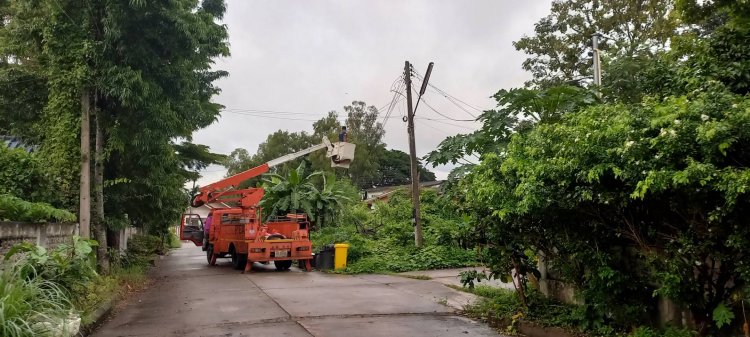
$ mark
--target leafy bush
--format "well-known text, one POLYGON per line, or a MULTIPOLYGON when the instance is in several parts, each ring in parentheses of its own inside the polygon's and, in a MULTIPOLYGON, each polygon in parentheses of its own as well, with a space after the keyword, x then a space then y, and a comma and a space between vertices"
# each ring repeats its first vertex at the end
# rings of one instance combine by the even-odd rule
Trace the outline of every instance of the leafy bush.
POLYGON ((460 244, 458 230, 461 219, 448 209, 443 200, 433 191, 423 191, 422 196, 423 201, 425 242, 421 250, 414 247, 414 234, 411 222, 411 203, 403 191, 392 193, 388 203, 377 203, 373 212, 361 203, 353 203, 342 209, 337 217, 336 226, 323 228, 312 233, 314 247, 335 243, 350 243, 347 272, 356 273, 391 272, 462 267, 475 265, 478 258, 476 251, 463 248, 460 244))
POLYGON ((21 196, 33 202, 56 202, 59 196, 45 170, 45 166, 35 154, 27 152, 21 149, 11 149, 1 143, 0 150, 0 195, 5 194, 21 196))
POLYGON ((72 243, 58 245, 54 250, 48 250, 43 247, 25 242, 13 246, 5 256, 6 260, 22 252, 24 256, 18 266, 19 272, 22 277, 28 279, 41 279, 57 284, 73 297, 87 293, 84 285, 98 277, 93 260, 93 247, 97 245, 96 241, 74 237, 72 243))
POLYGON ((174 229, 170 229, 169 234, 169 248, 179 248, 183 245, 178 235, 175 233, 174 229))
POLYGON ((77 219, 75 215, 68 211, 55 208, 46 203, 38 202, 29 202, 13 196, 5 194, 0 194, 0 220, 12 221, 43 222, 52 220, 57 221, 66 221, 71 222, 77 219))
POLYGON ((384 244, 376 244, 369 255, 347 265, 347 272, 356 273, 397 272, 402 272, 418 270, 436 269, 455 268, 476 265, 477 257, 473 251, 460 248, 430 245, 419 249, 412 247, 407 247, 384 244))
POLYGON ((134 234, 128 241, 128 254, 149 256, 155 254, 163 254, 165 251, 162 241, 158 236, 142 234, 134 234))
POLYGON ((83 325, 91 323, 88 316, 104 302, 117 297, 125 291, 132 291, 142 288, 146 283, 145 272, 154 253, 163 251, 164 246, 158 237, 142 235, 132 238, 129 251, 122 258, 119 253, 111 253, 112 261, 112 273, 108 275, 101 275, 96 272, 95 268, 93 247, 97 245, 96 241, 74 237, 72 241, 49 250, 29 243, 21 243, 12 247, 6 255, 0 268, 0 336, 34 336, 43 334, 44 324, 34 324, 43 321, 58 321, 68 318, 71 313, 81 313, 83 325))

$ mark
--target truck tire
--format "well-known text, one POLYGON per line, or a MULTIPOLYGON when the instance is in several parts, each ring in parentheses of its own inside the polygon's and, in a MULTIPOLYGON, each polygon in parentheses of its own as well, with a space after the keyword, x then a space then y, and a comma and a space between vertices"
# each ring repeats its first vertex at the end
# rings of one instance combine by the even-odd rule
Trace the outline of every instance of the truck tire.
POLYGON ((282 260, 284 261, 276 260, 278 261, 274 261, 275 266, 278 271, 282 271, 287 270, 291 267, 293 261, 291 260, 282 260))
POLYGON ((247 255, 245 254, 238 253, 232 250, 231 255, 232 265, 235 270, 243 270, 247 262, 247 255))

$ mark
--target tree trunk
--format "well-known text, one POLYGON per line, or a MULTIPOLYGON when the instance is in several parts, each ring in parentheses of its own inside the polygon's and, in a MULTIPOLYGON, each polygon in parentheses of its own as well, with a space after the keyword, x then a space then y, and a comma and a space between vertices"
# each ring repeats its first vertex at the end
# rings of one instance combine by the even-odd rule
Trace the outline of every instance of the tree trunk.
POLYGON ((89 88, 85 88, 82 92, 81 97, 81 133, 80 138, 81 142, 80 147, 81 159, 79 205, 79 214, 80 236, 86 239, 90 238, 90 228, 91 206, 90 193, 91 195, 90 184, 91 180, 90 173, 90 105, 91 96, 89 88))
POLYGON ((519 271, 519 264, 514 255, 511 260, 515 270, 511 271, 511 276, 513 280, 514 287, 515 287, 521 303, 524 308, 528 308, 527 302, 527 298, 525 293, 524 284, 522 281, 522 277, 519 271), (515 271, 515 275, 513 275, 514 272, 515 271), (518 284, 516 287, 516 283, 518 284))
POLYGON ((97 248, 97 263, 101 273, 108 274, 110 270, 109 260, 107 254, 108 245, 107 240, 104 207, 103 181, 104 161, 104 134, 102 117, 102 113, 97 107, 95 95, 94 99, 95 133, 95 152, 94 157, 95 161, 94 172, 94 182, 93 184, 95 196, 94 228, 95 238, 99 244, 97 248))

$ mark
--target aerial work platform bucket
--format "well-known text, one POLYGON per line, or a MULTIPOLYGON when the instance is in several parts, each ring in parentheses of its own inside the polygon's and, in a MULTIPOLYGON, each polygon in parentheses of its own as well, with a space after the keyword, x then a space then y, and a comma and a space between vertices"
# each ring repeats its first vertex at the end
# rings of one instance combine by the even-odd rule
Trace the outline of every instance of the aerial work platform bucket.
POLYGON ((331 166, 336 167, 349 168, 351 162, 354 158, 355 149, 356 145, 351 143, 343 142, 335 142, 337 143, 332 143, 332 147, 328 147, 327 155, 331 160, 331 166))

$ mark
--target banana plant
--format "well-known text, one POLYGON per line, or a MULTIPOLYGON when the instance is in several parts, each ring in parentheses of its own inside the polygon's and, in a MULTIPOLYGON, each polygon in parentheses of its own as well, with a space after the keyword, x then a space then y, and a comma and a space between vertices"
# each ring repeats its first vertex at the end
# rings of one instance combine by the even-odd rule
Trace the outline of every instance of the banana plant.
POLYGON ((305 162, 302 162, 296 169, 289 172, 284 176, 274 173, 264 175, 263 183, 266 193, 260 204, 265 210, 266 221, 272 217, 292 213, 306 213, 312 218, 315 214, 315 210, 310 195, 315 189, 313 182, 314 177, 322 174, 322 172, 315 172, 305 176, 305 162))

